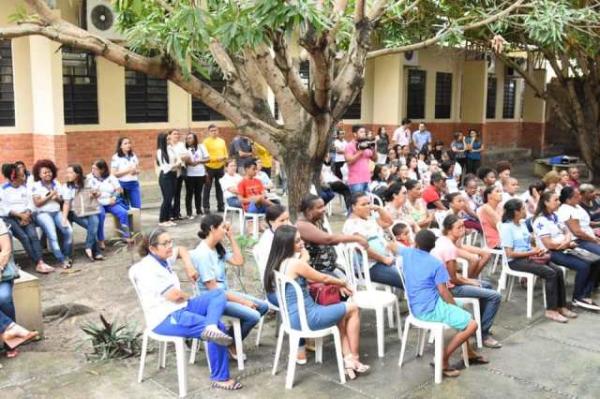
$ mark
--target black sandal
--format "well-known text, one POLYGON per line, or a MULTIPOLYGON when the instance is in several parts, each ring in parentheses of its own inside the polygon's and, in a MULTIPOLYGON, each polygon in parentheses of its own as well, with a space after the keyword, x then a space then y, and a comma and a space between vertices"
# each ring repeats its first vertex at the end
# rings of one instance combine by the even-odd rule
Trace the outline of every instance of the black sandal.
POLYGON ((478 355, 472 358, 469 358, 469 364, 478 365, 488 364, 490 362, 489 359, 488 359, 481 355, 478 355))
POLYGON ((221 381, 213 381, 211 385, 212 388, 227 390, 232 391, 241 389, 244 386, 238 381, 233 379, 233 383, 229 383, 221 381))

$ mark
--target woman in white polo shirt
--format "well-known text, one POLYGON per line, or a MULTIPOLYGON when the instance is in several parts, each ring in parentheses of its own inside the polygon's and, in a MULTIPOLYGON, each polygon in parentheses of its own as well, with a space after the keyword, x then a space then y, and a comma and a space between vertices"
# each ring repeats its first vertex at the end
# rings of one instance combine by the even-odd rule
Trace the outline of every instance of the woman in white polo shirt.
POLYGON ((139 252, 143 258, 131 267, 129 274, 136 287, 148 327, 157 334, 190 338, 198 338, 209 341, 208 350, 213 387, 228 390, 241 389, 241 384, 229 376, 229 361, 227 348, 233 341, 231 337, 225 333, 225 326, 219 321, 225 308, 226 298, 223 290, 215 289, 192 298, 181 289, 180 282, 173 268, 177 259, 182 259, 187 273, 194 279, 198 279, 187 251, 184 247, 174 247, 172 238, 165 229, 158 227, 144 237, 139 252))
POLYGON ((235 159, 230 159, 226 161, 225 168, 225 172, 223 177, 219 180, 221 187, 223 191, 225 201, 228 206, 238 208, 242 208, 242 204, 241 204, 237 195, 237 190, 238 184, 243 180, 242 176, 237 173, 237 164, 235 159))
POLYGON ((61 212, 61 207, 62 199, 60 194, 61 190, 61 184, 56 180, 57 174, 57 168, 51 160, 43 159, 36 162, 33 168, 34 183, 31 188, 32 201, 35 206, 35 221, 38 226, 42 228, 48 238, 52 253, 61 266, 66 269, 72 267, 72 261, 70 258, 72 250, 72 229, 68 221, 63 216, 61 212), (60 231, 62 239, 62 246, 59 244, 57 231, 60 231))
POLYGON ((126 137, 120 137, 117 143, 116 152, 112 157, 110 166, 111 168, 111 175, 115 176, 119 181, 120 185, 123 190, 124 198, 128 205, 134 208, 141 209, 141 193, 138 176, 139 174, 139 161, 132 149, 132 144, 130 139, 126 137))
POLYGON ((578 188, 567 186, 561 189, 560 198, 561 205, 557 213, 560 221, 565 224, 576 238, 578 246, 597 255, 600 255, 600 238, 596 236, 591 224, 591 218, 585 209, 579 205, 581 201, 581 194, 578 188))
POLYGON ((191 131, 186 137, 186 141, 185 145, 189 156, 185 159, 187 172, 185 178, 185 185, 186 189, 185 202, 187 217, 193 220, 192 207, 192 198, 194 198, 194 203, 196 211, 196 215, 202 215, 202 192, 206 177, 206 172, 204 164, 209 161, 209 155, 207 150, 204 145, 199 143, 197 135, 191 131))

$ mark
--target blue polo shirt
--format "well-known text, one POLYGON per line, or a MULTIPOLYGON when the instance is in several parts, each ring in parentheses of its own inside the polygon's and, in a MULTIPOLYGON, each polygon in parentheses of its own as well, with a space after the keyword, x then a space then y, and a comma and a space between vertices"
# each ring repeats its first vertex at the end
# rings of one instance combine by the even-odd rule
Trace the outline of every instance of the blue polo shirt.
POLYGON ((440 297, 437 287, 438 284, 446 284, 449 280, 449 276, 446 268, 442 262, 427 252, 416 248, 398 247, 397 255, 402 257, 404 275, 405 279, 405 287, 410 305, 411 310, 414 316, 418 317, 433 311, 437 302, 440 297))

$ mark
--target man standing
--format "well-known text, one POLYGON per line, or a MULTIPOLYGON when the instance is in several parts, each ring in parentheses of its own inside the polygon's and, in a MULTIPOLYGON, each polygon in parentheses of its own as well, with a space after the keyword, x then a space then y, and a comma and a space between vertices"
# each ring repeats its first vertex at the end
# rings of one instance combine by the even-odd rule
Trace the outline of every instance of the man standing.
POLYGON ((253 159, 253 153, 252 142, 246 137, 239 135, 237 135, 230 144, 229 153, 236 159, 238 168, 238 173, 243 174, 247 162, 253 159))
POLYGON ((365 128, 359 125, 354 132, 354 139, 347 144, 345 151, 345 158, 348 168, 348 182, 351 192, 364 192, 368 191, 368 185, 371 179, 371 175, 369 165, 369 160, 376 161, 377 155, 374 146, 368 147, 367 136, 365 128))
POLYGON ((402 120, 401 125, 394 131, 393 136, 393 145, 407 146, 410 145, 411 137, 411 133, 410 128, 411 120, 407 118, 402 120))
POLYGON ((417 152, 419 152, 430 143, 432 139, 431 132, 427 130, 424 123, 419 123, 418 130, 413 132, 412 137, 413 144, 417 152))
POLYGON ((224 174, 224 166, 228 156, 227 147, 225 142, 222 138, 218 137, 219 132, 216 125, 212 124, 208 126, 208 136, 203 142, 209 156, 209 160, 206 164, 206 180, 203 191, 203 211, 205 214, 210 213, 209 195, 214 180, 215 186, 218 210, 220 212, 224 211, 223 192, 219 180, 224 174))

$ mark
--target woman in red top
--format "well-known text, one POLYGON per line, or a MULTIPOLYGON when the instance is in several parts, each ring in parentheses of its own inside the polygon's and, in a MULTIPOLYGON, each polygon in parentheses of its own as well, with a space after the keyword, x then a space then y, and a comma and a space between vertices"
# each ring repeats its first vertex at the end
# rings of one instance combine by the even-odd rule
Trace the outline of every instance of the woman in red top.
POLYGON ((502 201, 502 189, 494 185, 493 185, 486 188, 483 194, 484 205, 480 207, 477 211, 483 231, 487 246, 490 248, 498 248, 500 244, 499 232, 497 230, 497 224, 501 221, 502 211, 500 205, 502 201))

